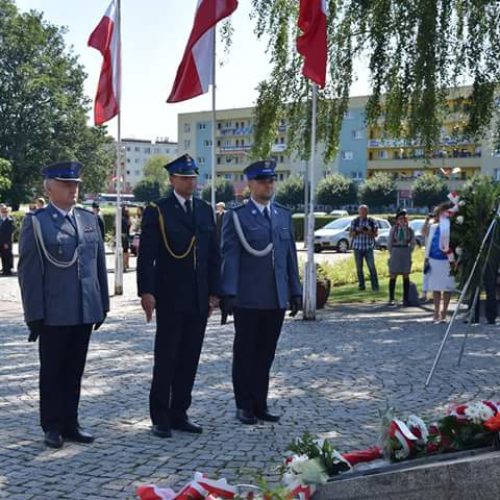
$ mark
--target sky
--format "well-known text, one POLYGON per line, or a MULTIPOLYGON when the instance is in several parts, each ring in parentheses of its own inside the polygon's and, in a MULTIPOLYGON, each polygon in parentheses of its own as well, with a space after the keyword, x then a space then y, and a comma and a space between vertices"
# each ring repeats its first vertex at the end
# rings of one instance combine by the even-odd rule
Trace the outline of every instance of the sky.
MULTIPOLYGON (((211 97, 210 93, 182 103, 169 104, 165 102, 170 91, 192 26, 197 0, 122 0, 122 138, 129 137, 154 140, 159 137, 177 140, 177 113, 211 110, 211 97)), ((268 76, 270 68, 265 41, 259 41, 253 32, 254 21, 250 20, 251 0, 240 0, 238 9, 232 15, 234 31, 232 46, 229 55, 222 55, 223 65, 217 69, 217 108, 221 109, 250 106, 254 105, 257 95, 256 90, 257 84, 268 76)), ((52 23, 67 28, 66 42, 78 56, 88 75, 84 92, 93 99, 95 94, 102 61, 100 52, 86 46, 88 38, 106 10, 110 0, 15 0, 20 9, 42 11, 46 19, 52 23)), ((367 75, 361 75, 351 90, 352 95, 365 95, 369 92, 367 75)), ((116 119, 109 122, 108 131, 116 137, 116 119)))

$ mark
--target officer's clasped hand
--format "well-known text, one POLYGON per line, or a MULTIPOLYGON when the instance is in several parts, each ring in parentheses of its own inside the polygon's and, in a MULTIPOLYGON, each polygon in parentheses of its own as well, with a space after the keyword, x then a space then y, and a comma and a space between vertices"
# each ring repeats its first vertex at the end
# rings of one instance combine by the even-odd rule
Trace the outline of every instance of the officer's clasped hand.
POLYGON ((300 296, 296 296, 291 298, 290 303, 290 312, 289 316, 294 318, 297 314, 302 308, 302 297, 300 296))
POLYGON ((28 338, 28 342, 36 342, 41 333, 42 328, 44 323, 43 320, 34 320, 36 321, 31 321, 27 323, 30 333, 28 338))

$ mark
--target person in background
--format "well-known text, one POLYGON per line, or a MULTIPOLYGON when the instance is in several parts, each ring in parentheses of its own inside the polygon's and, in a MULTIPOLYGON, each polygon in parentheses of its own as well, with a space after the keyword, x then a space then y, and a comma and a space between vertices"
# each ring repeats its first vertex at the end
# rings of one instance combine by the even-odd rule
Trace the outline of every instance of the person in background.
POLYGON ((100 212, 101 212, 99 203, 97 201, 93 201, 92 206, 92 210, 95 215, 97 218, 99 226, 103 241, 105 241, 105 225, 103 217, 100 212))
POLYGON ((121 239, 122 237, 123 259, 123 268, 125 272, 128 270, 129 266, 130 234, 131 222, 130 214, 128 209, 125 205, 122 209, 122 232, 121 239))
POLYGON ((434 224, 430 225, 425 252, 427 272, 428 272, 428 291, 433 291, 434 313, 434 320, 436 323, 445 322, 452 292, 455 290, 455 281, 451 273, 451 268, 450 259, 451 253, 449 245, 450 241, 450 220, 448 215, 448 211, 451 207, 449 201, 436 206, 436 215, 434 224))
POLYGON ((35 200, 36 209, 40 209, 45 207, 46 206, 46 202, 44 198, 42 197, 40 197, 35 200))
POLYGON ((216 226, 217 236, 218 241, 220 242, 222 230, 223 218, 226 211, 226 206, 224 202, 218 202, 215 207, 216 226))
MULTIPOLYGON (((432 225, 435 221, 434 216, 435 218, 435 206, 427 216, 421 231, 421 233, 424 238, 424 248, 426 248, 428 244, 428 237, 430 225, 432 225)), ((428 301, 427 293, 429 289, 428 286, 428 275, 427 268, 424 263, 423 275, 422 278, 422 294, 419 300, 424 303, 428 301)))
POLYGON ((413 230, 408 224, 408 219, 406 210, 400 210, 396 215, 395 224, 391 229, 388 237, 389 265, 390 280, 389 281, 389 305, 395 305, 395 289, 397 276, 403 275, 403 304, 405 307, 409 306, 409 295, 410 281, 409 276, 411 272, 412 258, 412 254, 415 244, 415 235, 413 230))
POLYGON ((367 205, 360 205, 358 212, 359 215, 351 222, 350 232, 357 271, 359 287, 359 290, 365 290, 365 282, 363 264, 365 259, 369 270, 372 289, 375 293, 379 291, 379 286, 377 272, 374 260, 374 252, 375 240, 378 234, 378 228, 376 222, 370 217, 368 217, 368 209, 367 205))
POLYGON ((8 276, 12 275, 13 261, 13 256, 12 247, 13 243, 14 223, 13 219, 10 215, 9 208, 4 204, 0 204, 0 251, 2 266, 2 276, 8 276))

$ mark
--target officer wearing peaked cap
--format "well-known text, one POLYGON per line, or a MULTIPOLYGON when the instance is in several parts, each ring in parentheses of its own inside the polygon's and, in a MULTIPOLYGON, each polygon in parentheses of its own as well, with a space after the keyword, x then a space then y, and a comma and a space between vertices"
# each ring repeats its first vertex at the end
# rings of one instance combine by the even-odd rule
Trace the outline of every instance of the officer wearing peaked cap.
POLYGON ((233 384, 237 409, 237 417, 243 424, 255 424, 258 419, 271 422, 279 421, 279 417, 269 412, 267 402, 270 369, 273 361, 287 306, 291 307, 291 315, 295 316, 301 307, 302 292, 299 277, 291 213, 288 209, 272 201, 275 183, 275 162, 261 161, 252 164, 244 170, 251 193, 251 200, 225 215, 222 232, 222 258, 221 307, 223 316, 234 313, 235 333, 233 353, 233 384))
POLYGON ((193 197, 198 173, 194 160, 188 155, 184 155, 165 166, 173 189, 172 194, 147 207, 143 217, 140 248, 137 267, 138 292, 148 322, 152 319, 153 310, 156 310, 156 329, 153 376, 150 394, 150 416, 153 424, 152 433, 159 437, 171 437, 171 429, 201 434, 202 428, 190 421, 187 412, 191 404, 191 396, 208 317, 218 301, 220 278, 220 255, 217 242, 213 210, 208 204, 201 200, 193 197))
POLYGON ((75 207, 79 190, 81 163, 71 161, 54 163, 43 168, 44 185, 51 202, 45 207, 25 216, 20 236, 18 273, 25 318, 30 331, 29 341, 36 341, 39 337, 40 373, 40 417, 46 445, 55 448, 61 448, 65 439, 89 444, 95 438, 80 428, 78 418, 81 378, 83 374, 92 327, 97 330, 104 320, 109 309, 109 301, 104 246, 96 217, 87 210, 75 207))

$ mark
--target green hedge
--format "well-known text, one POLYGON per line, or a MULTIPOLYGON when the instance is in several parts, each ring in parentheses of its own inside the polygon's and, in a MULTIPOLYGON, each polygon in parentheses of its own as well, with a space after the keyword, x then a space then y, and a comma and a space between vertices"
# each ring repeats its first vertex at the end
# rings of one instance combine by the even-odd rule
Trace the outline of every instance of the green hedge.
MULTIPOLYGON (((304 241, 304 214, 294 214, 292 217, 294 227, 295 235, 297 241, 304 241)), ((320 228, 332 221, 339 218, 338 217, 329 215, 323 216, 315 216, 315 230, 320 228)))

